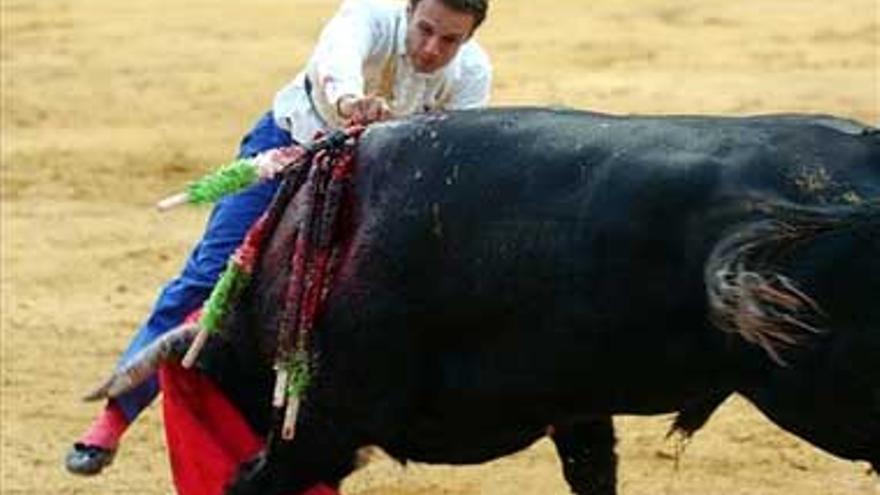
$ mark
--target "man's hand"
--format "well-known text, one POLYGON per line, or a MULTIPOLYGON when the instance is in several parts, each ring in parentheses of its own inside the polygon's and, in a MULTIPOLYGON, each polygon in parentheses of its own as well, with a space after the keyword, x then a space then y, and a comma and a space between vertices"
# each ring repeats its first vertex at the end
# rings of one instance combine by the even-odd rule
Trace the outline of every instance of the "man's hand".
POLYGON ((344 95, 337 102, 337 110, 341 118, 347 119, 359 124, 366 124, 391 118, 391 113, 389 105, 384 98, 373 96, 357 97, 349 95, 344 95))

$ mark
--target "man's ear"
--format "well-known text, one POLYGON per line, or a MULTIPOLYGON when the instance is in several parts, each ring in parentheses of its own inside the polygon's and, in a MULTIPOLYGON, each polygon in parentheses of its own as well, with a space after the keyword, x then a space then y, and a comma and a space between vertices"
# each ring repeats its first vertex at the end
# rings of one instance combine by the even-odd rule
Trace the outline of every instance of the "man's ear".
MULTIPOLYGON (((475 25, 474 27, 472 27, 469 33, 465 38, 464 40, 465 42, 470 40, 474 35, 477 28, 475 25)), ((474 19, 474 24, 476 23, 476 19, 474 19)))

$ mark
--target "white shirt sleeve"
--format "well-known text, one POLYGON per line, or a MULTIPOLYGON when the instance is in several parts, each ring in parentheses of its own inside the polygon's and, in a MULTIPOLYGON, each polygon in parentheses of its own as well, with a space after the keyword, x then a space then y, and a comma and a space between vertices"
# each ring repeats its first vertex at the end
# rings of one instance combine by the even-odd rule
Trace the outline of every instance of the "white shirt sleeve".
POLYGON ((335 106, 339 97, 348 94, 360 97, 364 92, 363 64, 383 34, 381 18, 376 11, 382 6, 366 0, 345 0, 336 14, 325 26, 316 45, 308 72, 314 88, 322 92, 327 102, 335 106))
POLYGON ((462 47, 461 60, 461 68, 452 85, 450 98, 445 106, 446 110, 458 110, 485 107, 489 104, 492 76, 492 68, 487 54, 474 41, 462 47))

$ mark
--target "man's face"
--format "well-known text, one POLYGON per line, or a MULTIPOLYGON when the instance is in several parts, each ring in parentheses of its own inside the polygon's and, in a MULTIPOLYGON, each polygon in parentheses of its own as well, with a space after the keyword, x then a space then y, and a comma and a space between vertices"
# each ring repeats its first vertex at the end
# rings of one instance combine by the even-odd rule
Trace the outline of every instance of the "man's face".
POLYGON ((460 47, 471 35, 474 26, 474 18, 472 14, 451 9, 440 0, 421 0, 415 7, 408 12, 409 19, 406 37, 406 50, 411 63, 417 72, 426 73, 431 73, 443 67, 451 61, 460 47))

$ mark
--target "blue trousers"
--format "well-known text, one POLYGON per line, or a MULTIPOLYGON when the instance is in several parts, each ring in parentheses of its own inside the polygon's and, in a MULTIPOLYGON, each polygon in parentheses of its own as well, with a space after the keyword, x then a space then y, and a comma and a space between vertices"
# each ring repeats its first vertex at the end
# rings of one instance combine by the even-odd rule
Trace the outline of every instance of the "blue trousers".
MULTIPOLYGON (((139 329, 120 359, 120 366, 166 332, 180 325, 186 317, 207 299, 233 251, 239 246, 250 227, 267 208, 279 185, 279 181, 275 180, 256 184, 234 195, 225 197, 216 204, 207 223, 204 234, 192 251, 180 275, 164 286, 149 316, 139 329)), ((269 149, 294 144, 288 132, 276 126, 272 113, 269 112, 261 117, 241 142, 238 157, 249 157, 269 149)), ((129 422, 133 421, 141 411, 153 401, 158 392, 158 379, 154 376, 142 385, 116 399, 129 422)))

